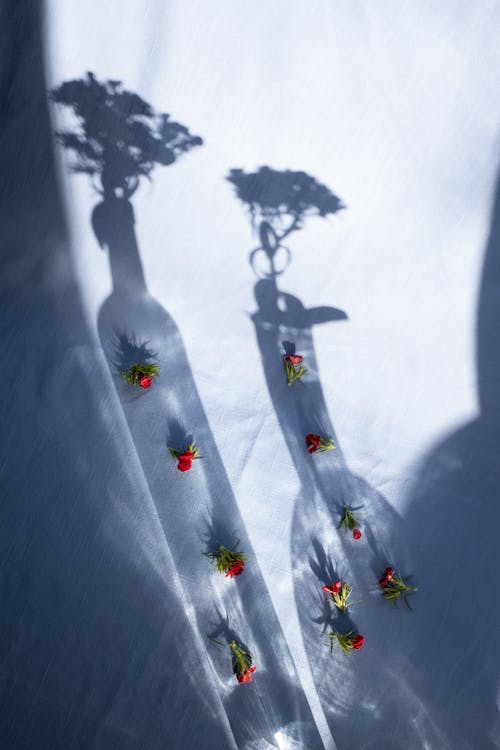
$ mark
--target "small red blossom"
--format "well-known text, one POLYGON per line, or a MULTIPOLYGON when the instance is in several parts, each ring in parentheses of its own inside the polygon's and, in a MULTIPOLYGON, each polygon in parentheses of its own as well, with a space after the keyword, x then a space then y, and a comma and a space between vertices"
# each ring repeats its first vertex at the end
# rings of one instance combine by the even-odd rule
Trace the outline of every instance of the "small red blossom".
POLYGON ((379 584, 382 589, 381 595, 384 599, 391 600, 396 606, 399 600, 403 601, 409 609, 412 609, 408 601, 408 596, 416 592, 417 588, 408 584, 409 578, 404 578, 396 574, 395 569, 389 566, 384 571, 383 575, 379 582, 379 584))
POLYGON ((295 366, 303 362, 303 357, 300 355, 290 355, 285 357, 284 361, 286 362, 290 362, 291 364, 295 366))
POLYGON ((237 681, 241 684, 248 683, 252 682, 252 673, 256 671, 256 666, 252 666, 246 670, 242 673, 241 674, 237 674, 237 681))
POLYGON ((243 572, 244 568, 244 562, 240 560, 236 560, 226 572, 225 577, 233 578, 239 575, 243 572))
POLYGON ((320 446, 321 442, 321 436, 316 434, 308 434, 306 437, 306 444, 310 453, 316 452, 320 446))
POLYGON ((340 591, 342 586, 342 582, 339 580, 334 583, 330 586, 324 586, 322 590, 324 591, 322 592, 328 593, 332 595, 338 594, 340 591))
POLYGON ((355 540, 359 540, 362 536, 362 535, 361 531, 357 528, 354 528, 353 531, 353 537, 355 540))
POLYGON ((192 464, 194 455, 191 451, 187 450, 182 454, 178 458, 178 464, 177 468, 182 472, 188 471, 192 468, 192 464))
POLYGON ((131 365, 125 370, 121 370, 120 373, 129 385, 134 386, 138 385, 144 389, 149 389, 158 375, 159 373, 159 365, 156 363, 149 363, 135 363, 131 365))
POLYGON ((192 464, 195 459, 202 458, 199 454, 199 449, 195 443, 190 443, 182 453, 171 447, 168 448, 170 454, 177 462, 177 468, 182 472, 187 472, 192 468, 192 464))
POLYGON ((353 638, 351 646, 353 650, 360 650, 363 646, 365 642, 365 638, 362 634, 358 634, 353 638))

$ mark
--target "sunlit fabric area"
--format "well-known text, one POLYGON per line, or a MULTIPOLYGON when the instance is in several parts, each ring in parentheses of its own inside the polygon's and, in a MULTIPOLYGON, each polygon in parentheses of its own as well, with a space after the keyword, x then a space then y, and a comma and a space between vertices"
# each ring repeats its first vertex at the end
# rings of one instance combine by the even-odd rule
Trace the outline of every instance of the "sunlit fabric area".
POLYGON ((0 745, 7 750, 494 750, 500 747, 499 533, 500 523, 500 2, 338 0, 2 0, 0 7, 0 222, 2 369, 2 431, 0 541, 0 745))

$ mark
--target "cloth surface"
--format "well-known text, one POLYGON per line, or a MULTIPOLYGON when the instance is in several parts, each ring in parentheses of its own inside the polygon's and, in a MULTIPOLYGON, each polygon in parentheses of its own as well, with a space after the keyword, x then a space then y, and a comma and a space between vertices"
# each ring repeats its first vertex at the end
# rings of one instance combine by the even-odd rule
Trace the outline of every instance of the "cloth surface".
POLYGON ((498 179, 499 2, 284 2, 121 0, 93 3, 76 0, 5 0, 0 11, 2 326, 4 358, 1 547, 0 733, 4 746, 17 750, 240 748, 244 750, 492 750, 500 745, 497 621, 500 379, 500 237, 498 179), (382 600, 378 580, 388 564, 419 587, 409 610, 382 600), (244 573, 234 580, 217 575, 201 552, 237 542, 247 557, 244 573), (209 639, 237 640, 250 650, 257 668, 251 685, 237 684, 229 652, 209 639), (117 372, 142 356, 160 363, 160 377, 148 391, 128 386, 117 372), (347 615, 335 614, 321 589, 339 578, 351 584, 355 603, 347 615), (331 626, 366 636, 359 653, 330 652, 326 634, 331 626), (182 451, 193 439, 204 457, 182 474, 167 449, 182 451), (286 383, 283 355, 302 354, 308 373, 290 388, 286 383), (343 503, 359 509, 360 540, 338 528, 343 503), (304 441, 309 432, 331 437, 336 450, 310 455, 304 441))

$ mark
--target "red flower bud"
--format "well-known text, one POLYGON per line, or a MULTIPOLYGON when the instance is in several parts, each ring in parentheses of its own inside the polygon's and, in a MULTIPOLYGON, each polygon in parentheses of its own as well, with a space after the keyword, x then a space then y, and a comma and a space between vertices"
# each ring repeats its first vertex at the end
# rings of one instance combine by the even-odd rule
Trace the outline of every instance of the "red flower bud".
POLYGON ((388 580, 385 576, 380 579, 379 584, 381 588, 385 588, 388 582, 388 580))
POLYGON ((181 472, 185 472, 190 470, 192 466, 193 456, 192 452, 186 450, 178 459, 178 468, 181 472))
POLYGON ((389 566, 385 569, 383 574, 385 578, 389 581, 393 578, 395 573, 394 568, 389 566))
POLYGON ((340 592, 342 586, 342 582, 340 580, 330 585, 332 586, 323 586, 323 592, 328 593, 334 595, 340 592))
POLYGON ((232 578, 239 575, 243 572, 244 566, 244 561, 235 561, 225 574, 225 577, 229 577, 232 578))
POLYGON ((285 357, 285 362, 289 362, 295 366, 299 364, 303 361, 303 357, 300 355, 290 355, 285 357))
POLYGON ((256 671, 256 666, 252 666, 244 672, 240 674, 237 675, 237 679, 240 684, 253 682, 252 681, 252 673, 256 671))
POLYGON ((355 650, 360 650, 363 646, 365 642, 365 638, 362 634, 357 634, 352 641, 352 649, 355 650))
POLYGON ((310 453, 316 452, 320 446, 321 442, 321 436, 316 434, 308 434, 306 437, 306 444, 310 453))
POLYGON ((362 534, 360 530, 356 528, 353 531, 353 537, 355 540, 359 540, 361 538, 362 534))
POLYGON ((141 388, 145 389, 149 389, 152 385, 153 381, 152 377, 148 376, 144 376, 140 378, 139 383, 141 388))

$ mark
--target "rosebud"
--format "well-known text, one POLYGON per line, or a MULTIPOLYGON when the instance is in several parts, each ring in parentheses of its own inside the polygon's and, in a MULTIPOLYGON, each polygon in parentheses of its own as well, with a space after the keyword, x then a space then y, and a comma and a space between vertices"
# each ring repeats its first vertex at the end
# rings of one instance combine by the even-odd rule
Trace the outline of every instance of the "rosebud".
POLYGON ((320 446, 321 442, 321 436, 316 434, 308 434, 306 437, 306 444, 310 453, 316 452, 320 446))
POLYGON ((290 362, 291 364, 295 366, 299 364, 303 361, 303 357, 300 355, 288 355, 290 356, 286 356, 284 361, 286 362, 290 362))
POLYGON ((193 454, 191 451, 186 450, 178 459, 178 464, 177 468, 182 472, 188 471, 192 468, 193 454))
POLYGON ((244 562, 240 560, 234 562, 230 568, 226 571, 225 577, 229 577, 231 578, 235 577, 239 575, 243 572, 244 566, 244 562))
POLYGON ((256 667, 254 666, 249 667, 247 670, 240 674, 237 674, 237 681, 241 684, 248 683, 252 682, 252 673, 256 671, 256 667))
POLYGON ((323 592, 328 593, 332 595, 338 594, 340 591, 342 586, 342 582, 340 580, 330 585, 332 586, 323 586, 323 592))
POLYGON ((352 649, 355 650, 360 650, 363 646, 365 642, 365 638, 362 634, 357 634, 353 639, 351 645, 352 649))

